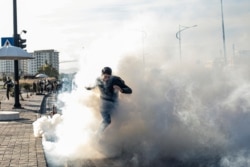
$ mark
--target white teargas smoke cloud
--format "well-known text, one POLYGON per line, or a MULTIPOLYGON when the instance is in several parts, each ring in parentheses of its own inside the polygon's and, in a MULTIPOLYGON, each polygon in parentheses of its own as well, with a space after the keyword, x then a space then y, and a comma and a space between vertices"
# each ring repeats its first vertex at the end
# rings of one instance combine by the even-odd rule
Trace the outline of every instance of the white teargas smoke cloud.
MULTIPOLYGON (((88 91, 84 89, 84 85, 81 85, 87 77, 83 75, 84 71, 80 75, 76 75, 76 80, 78 84, 78 88, 70 94, 63 94, 58 97, 65 103, 62 116, 57 116, 52 119, 50 124, 51 128, 44 128, 44 146, 49 161, 56 160, 55 163, 62 161, 83 158, 100 158, 118 156, 126 156, 124 161, 131 161, 134 166, 149 166, 153 164, 159 166, 165 164, 174 160, 188 164, 194 162, 199 163, 214 163, 218 166, 225 167, 242 165, 248 167, 250 154, 249 149, 249 140, 250 134, 248 126, 250 119, 250 88, 248 71, 247 66, 221 67, 206 68, 203 64, 195 64, 189 65, 184 62, 180 63, 168 62, 162 57, 158 56, 154 61, 148 62, 146 67, 137 56, 128 56, 121 60, 114 74, 122 77, 125 81, 133 90, 133 95, 120 94, 120 106, 117 112, 113 116, 111 125, 106 130, 99 140, 95 133, 101 120, 99 112, 99 96, 98 91, 88 91), (160 66, 159 62, 165 62, 165 66, 160 66)), ((101 66, 98 72, 100 73, 101 66)))
POLYGON ((250 88, 249 67, 242 64, 231 67, 224 67, 218 63, 209 68, 204 62, 196 61, 200 54, 195 53, 190 49, 188 57, 180 62, 170 45, 166 50, 155 47, 165 42, 160 40, 151 40, 149 32, 146 39, 151 43, 144 46, 145 34, 139 31, 140 36, 125 36, 126 33, 114 34, 95 42, 93 49, 89 48, 84 52, 87 56, 79 60, 81 67, 75 78, 77 89, 69 93, 59 94, 59 99, 65 103, 62 109, 62 116, 56 115, 51 119, 42 118, 34 123, 35 136, 43 135, 43 143, 47 156, 47 160, 55 164, 61 164, 68 160, 72 162, 76 159, 88 158, 92 159, 119 156, 130 166, 164 166, 168 163, 185 163, 186 166, 198 163, 224 167, 235 166, 250 166, 249 135, 248 124, 250 120, 250 88), (88 91, 83 87, 91 85, 100 74, 101 70, 105 66, 113 67, 114 75, 120 76, 134 90, 132 95, 120 94, 120 104, 119 108, 112 118, 112 122, 100 138, 95 133, 101 121, 99 110, 99 90, 88 91))

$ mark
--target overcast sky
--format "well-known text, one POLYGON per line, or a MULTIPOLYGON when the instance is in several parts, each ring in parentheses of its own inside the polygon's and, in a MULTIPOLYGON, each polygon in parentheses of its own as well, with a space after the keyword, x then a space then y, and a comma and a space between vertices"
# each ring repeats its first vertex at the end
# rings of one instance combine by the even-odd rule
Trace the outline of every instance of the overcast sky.
MULTIPOLYGON (((181 32, 182 56, 184 60, 196 54, 195 61, 205 61, 223 57, 222 25, 221 16, 221 0, 180 0, 176 1, 170 0, 107 0, 103 1, 89 0, 17 0, 18 18, 18 33, 22 30, 27 30, 27 34, 22 34, 22 37, 27 39, 27 51, 32 52, 35 50, 54 49, 60 52, 60 61, 77 60, 77 62, 65 63, 60 63, 60 69, 63 71, 81 66, 80 58, 83 58, 85 62, 91 63, 114 65, 118 62, 119 58, 126 55, 132 54, 143 57, 146 61, 153 61, 156 55, 166 55, 166 58, 179 59, 179 42, 176 38, 176 34, 179 30, 179 25, 188 26, 199 25, 181 32)), ((226 46, 228 59, 233 55, 233 44, 236 50, 249 50, 250 30, 250 0, 223 0, 226 42, 226 46)), ((0 0, 0 37, 11 37, 13 34, 13 1, 9 0, 0 0)))

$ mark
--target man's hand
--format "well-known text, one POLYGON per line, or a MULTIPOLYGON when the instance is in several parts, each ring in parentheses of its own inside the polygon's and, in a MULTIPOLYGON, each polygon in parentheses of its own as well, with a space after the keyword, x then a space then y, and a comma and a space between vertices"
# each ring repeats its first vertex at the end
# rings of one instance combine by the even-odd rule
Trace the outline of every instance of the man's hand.
POLYGON ((86 90, 91 90, 93 88, 89 87, 85 87, 86 90))
POLYGON ((122 94, 123 91, 119 86, 115 85, 113 85, 114 90, 116 91, 120 91, 122 94))

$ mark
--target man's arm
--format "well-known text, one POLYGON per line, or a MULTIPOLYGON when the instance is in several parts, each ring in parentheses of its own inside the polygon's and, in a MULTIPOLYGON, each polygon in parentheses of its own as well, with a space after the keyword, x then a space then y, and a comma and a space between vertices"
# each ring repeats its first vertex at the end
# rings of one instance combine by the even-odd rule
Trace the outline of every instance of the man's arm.
POLYGON ((90 86, 85 86, 86 91, 87 90, 91 90, 97 87, 99 80, 97 78, 96 81, 94 85, 90 86))
POLYGON ((8 82, 10 81, 5 81, 4 86, 3 84, 4 90, 7 84, 8 86, 8 82))
POLYGON ((91 90, 94 89, 98 86, 100 82, 100 78, 98 78, 100 77, 96 78, 95 82, 93 83, 88 84, 88 86, 85 86, 86 91, 87 90, 91 90))
POLYGON ((117 89, 122 93, 128 94, 132 94, 132 89, 128 86, 125 84, 124 80, 123 80, 119 77, 117 77, 114 82, 114 86, 113 87, 117 89))
POLYGON ((126 87, 122 88, 123 92, 122 93, 128 94, 132 94, 132 89, 126 85, 126 87))

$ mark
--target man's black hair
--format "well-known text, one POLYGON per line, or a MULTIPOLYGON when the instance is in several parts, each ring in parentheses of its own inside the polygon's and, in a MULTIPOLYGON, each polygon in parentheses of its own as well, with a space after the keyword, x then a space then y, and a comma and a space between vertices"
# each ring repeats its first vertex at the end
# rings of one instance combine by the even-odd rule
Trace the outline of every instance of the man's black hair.
POLYGON ((106 74, 111 75, 112 73, 112 69, 109 67, 104 67, 102 70, 102 74, 106 74))

